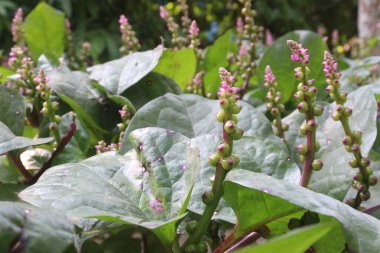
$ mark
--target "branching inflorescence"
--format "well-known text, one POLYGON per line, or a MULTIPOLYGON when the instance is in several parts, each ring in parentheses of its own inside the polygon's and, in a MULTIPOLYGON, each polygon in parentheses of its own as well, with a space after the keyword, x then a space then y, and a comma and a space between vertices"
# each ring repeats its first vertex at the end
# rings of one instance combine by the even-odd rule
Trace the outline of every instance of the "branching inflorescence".
POLYGON ((317 90, 315 86, 313 86, 314 80, 309 80, 308 75, 310 71, 308 67, 309 61, 309 54, 308 49, 303 48, 301 44, 297 43, 296 41, 288 40, 287 43, 292 52, 291 56, 291 60, 299 63, 301 65, 295 69, 295 75, 296 79, 301 81, 298 85, 298 90, 295 96, 298 103, 297 109, 298 107, 299 112, 304 113, 306 121, 300 128, 300 135, 306 135, 307 143, 298 145, 298 150, 300 155, 300 159, 303 164, 301 180, 300 181, 300 185, 307 187, 309 183, 313 170, 319 170, 322 168, 323 164, 321 160, 315 159, 315 153, 320 149, 320 145, 316 139, 316 130, 318 125, 315 118, 316 116, 320 116, 323 112, 323 107, 320 105, 315 103, 316 100, 317 90))
POLYGON ((362 154, 360 146, 362 142, 362 131, 352 131, 349 124, 349 119, 352 114, 352 109, 344 105, 347 99, 347 94, 344 92, 340 92, 340 81, 341 73, 337 72, 338 63, 334 61, 333 57, 325 50, 323 66, 326 77, 326 82, 328 85, 326 89, 330 96, 336 103, 336 110, 332 117, 336 121, 340 121, 345 133, 345 135, 342 142, 348 152, 352 153, 355 157, 349 163, 352 168, 358 168, 359 170, 354 177, 353 188, 358 191, 356 197, 346 200, 346 203, 357 209, 360 208, 361 202, 369 199, 370 195, 369 188, 377 183, 377 177, 372 174, 372 170, 369 168, 370 164, 370 160, 362 154))
POLYGON ((274 118, 272 123, 276 128, 275 134, 284 140, 284 132, 288 130, 289 125, 282 123, 281 115, 285 110, 285 106, 281 102, 282 96, 281 92, 276 89, 278 85, 276 78, 271 69, 269 65, 267 65, 265 71, 264 81, 265 81, 264 85, 268 90, 266 97, 268 101, 266 106, 267 110, 271 113, 274 118))
POLYGON ((186 249, 191 249, 195 247, 199 244, 209 225, 211 219, 223 193, 222 188, 222 184, 227 173, 235 166, 239 165, 239 158, 232 153, 233 149, 233 140, 239 140, 243 135, 244 131, 237 126, 238 121, 237 114, 239 114, 241 110, 241 106, 237 105, 237 102, 240 98, 238 94, 240 89, 232 86, 236 82, 236 78, 224 68, 219 68, 219 75, 222 81, 220 88, 217 94, 219 99, 219 103, 222 110, 217 115, 217 120, 223 124, 223 141, 217 148, 217 152, 209 156, 209 162, 211 166, 216 167, 216 170, 213 184, 211 190, 204 193, 202 197, 202 201, 206 206, 200 221, 194 228, 188 239, 183 246, 186 249))
POLYGON ((119 50, 122 55, 127 55, 136 51, 141 47, 139 42, 136 36, 135 32, 132 27, 129 23, 128 19, 123 15, 121 15, 119 19, 120 30, 122 45, 120 49, 119 50))

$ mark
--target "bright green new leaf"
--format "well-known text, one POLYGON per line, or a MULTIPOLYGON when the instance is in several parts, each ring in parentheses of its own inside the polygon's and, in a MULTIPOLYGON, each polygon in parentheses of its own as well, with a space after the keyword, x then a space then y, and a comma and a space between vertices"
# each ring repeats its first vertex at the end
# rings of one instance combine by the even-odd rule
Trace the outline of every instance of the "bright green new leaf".
POLYGON ((53 55, 55 58, 59 58, 62 54, 64 49, 64 39, 65 29, 64 24, 65 20, 63 12, 57 10, 53 8, 44 2, 40 2, 25 19, 25 38, 26 42, 34 60, 37 61, 38 57, 43 54, 53 55))

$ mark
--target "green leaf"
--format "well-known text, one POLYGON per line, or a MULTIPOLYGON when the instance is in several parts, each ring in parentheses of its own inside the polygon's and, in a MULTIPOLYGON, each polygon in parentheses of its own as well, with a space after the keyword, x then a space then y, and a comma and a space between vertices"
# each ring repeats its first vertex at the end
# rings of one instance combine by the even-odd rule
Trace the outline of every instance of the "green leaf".
POLYGON ((138 109, 143 106, 150 101, 166 94, 167 93, 172 93, 178 95, 182 93, 180 87, 171 79, 165 76, 158 73, 151 72, 137 83, 127 89, 122 95, 128 98, 132 102, 134 106, 138 109))
POLYGON ((25 39, 28 45, 30 51, 34 60, 37 61, 38 57, 43 54, 47 54, 52 55, 56 58, 58 58, 62 55, 64 48, 64 35, 65 31, 64 24, 64 14, 60 11, 53 8, 44 2, 40 2, 28 15, 25 20, 25 39))
POLYGON ((368 215, 358 211, 339 201, 322 194, 314 192, 300 186, 270 177, 266 175, 252 172, 245 170, 232 170, 227 176, 224 185, 224 197, 234 210, 238 218, 238 228, 243 231, 248 231, 261 224, 265 224, 296 211, 300 207, 317 213, 335 218, 341 223, 348 246, 355 251, 373 253, 377 252, 380 245, 380 221, 368 215))
POLYGON ((287 44, 287 40, 294 40, 302 44, 304 48, 308 48, 310 56, 310 64, 309 62, 310 73, 308 77, 311 79, 315 79, 315 86, 318 88, 319 94, 326 95, 324 88, 325 79, 322 66, 324 51, 328 49, 322 38, 316 33, 309 31, 295 31, 288 33, 276 40, 265 52, 258 66, 258 84, 264 84, 264 76, 266 65, 270 65, 277 78, 278 84, 278 90, 282 92, 283 98, 283 102, 287 102, 292 97, 294 89, 298 83, 294 77, 294 70, 298 65, 290 60, 291 52, 287 44))
POLYGON ((26 185, 14 184, 4 184, 0 183, 0 201, 17 201, 19 200, 18 196, 18 192, 26 188, 26 185))
POLYGON ((9 161, 6 155, 1 155, 0 158, 0 183, 16 183, 20 180, 19 179, 21 176, 17 169, 12 162, 9 161))
POLYGON ((184 136, 160 128, 144 128, 132 132, 129 138, 135 149, 123 156, 110 152, 95 156, 81 162, 65 164, 54 167, 45 172, 36 184, 21 192, 19 196, 24 200, 40 207, 57 209, 64 212, 70 217, 79 223, 90 216, 100 218, 107 221, 128 223, 152 229, 168 248, 176 234, 175 223, 183 217, 199 167, 199 154, 197 149, 190 146, 190 140, 184 136))
MULTIPOLYGON (((352 154, 347 152, 342 144, 342 140, 344 136, 344 131, 340 122, 333 121, 332 116, 335 110, 335 104, 329 104, 324 107, 324 114, 317 118, 318 125, 317 132, 317 139, 320 143, 321 149, 316 155, 317 158, 322 160, 324 164, 322 170, 313 173, 310 184, 311 188, 318 192, 323 193, 342 201, 346 195, 347 191, 351 188, 352 178, 354 172, 351 168, 348 163, 353 158, 352 154)), ((377 131, 376 126, 377 104, 373 96, 372 88, 368 86, 349 94, 346 105, 353 109, 353 114, 349 120, 352 131, 362 130, 363 134, 363 142, 361 149, 363 155, 367 156, 376 138, 377 131)), ((290 147, 294 148, 294 153, 297 154, 295 147, 301 143, 306 143, 305 137, 298 136, 298 130, 304 120, 304 115, 296 111, 284 118, 283 122, 289 124, 289 131, 285 132, 285 137, 290 147)))
MULTIPOLYGON (((243 137, 241 140, 234 142, 233 152, 239 156, 240 162, 236 169, 240 168, 273 176, 274 178, 283 179, 292 182, 299 182, 300 172, 296 164, 290 160, 288 160, 289 152, 285 144, 277 136, 271 135, 264 138, 258 137, 243 137)), ((193 145, 199 148, 201 156, 201 170, 195 185, 193 191, 189 206, 189 210, 202 215, 205 206, 201 200, 204 192, 211 189, 211 179, 215 174, 215 167, 209 166, 208 157, 217 151, 217 147, 221 142, 221 136, 208 134, 193 138, 191 141, 193 145)), ((223 199, 219 205, 213 218, 227 221, 231 223, 236 223, 236 218, 229 205, 223 199)))
POLYGON ((0 154, 3 154, 13 150, 19 149, 31 146, 39 145, 47 143, 53 140, 53 138, 47 138, 31 139, 24 137, 19 136, 15 136, 8 127, 1 122, 0 123, 0 154))
POLYGON ((15 72, 5 67, 1 66, 0 69, 0 75, 1 73, 0 82, 2 83, 6 81, 7 81, 7 77, 12 75, 16 74, 15 72))
POLYGON ((16 90, 12 90, 4 86, 0 86, 0 111, 1 109, 0 117, 0 121, 4 123, 14 134, 18 135, 22 135, 24 126, 25 110, 26 106, 24 97, 19 94, 16 90))
POLYGON ((266 243, 258 246, 249 246, 244 248, 240 250, 234 251, 237 253, 271 253, 275 252, 290 253, 304 253, 312 244, 316 242, 330 231, 334 226, 334 224, 328 223, 321 224, 310 226, 304 227, 306 228, 297 229, 284 235, 274 239, 270 240, 266 243))
MULTIPOLYGON (((153 126, 175 131, 190 138, 212 133, 213 134, 222 135, 222 129, 221 124, 216 121, 216 114, 220 109, 218 101, 208 99, 195 95, 186 94, 180 95, 167 94, 150 102, 140 109, 132 119, 126 131, 127 134, 136 129, 144 127, 153 126)), ((273 135, 272 125, 265 116, 246 103, 239 102, 242 106, 242 110, 239 115, 239 127, 245 130, 245 136, 260 136, 264 138, 269 135, 273 135)), ((128 151, 127 139, 123 139, 122 152, 128 151)))
POLYGON ((219 87, 220 81, 218 71, 220 67, 224 67, 228 66, 228 62, 227 57, 229 53, 237 53, 237 46, 235 42, 235 36, 232 29, 230 29, 221 36, 215 41, 213 45, 209 46, 206 51, 203 68, 205 71, 205 75, 203 79, 206 91, 211 93, 215 95, 219 87))
POLYGON ((164 48, 161 45, 152 50, 133 53, 116 60, 110 61, 102 64, 91 66, 88 70, 91 79, 95 80, 113 94, 121 94, 129 87, 136 83, 154 69, 158 63, 164 48))
POLYGON ((182 90, 185 90, 187 86, 192 79, 195 74, 197 66, 197 60, 193 49, 187 48, 179 50, 171 50, 169 49, 163 52, 158 64, 153 70, 158 73, 162 74, 172 79, 178 83, 182 90))
POLYGON ((0 252, 11 252, 9 247, 14 243, 18 243, 18 247, 26 249, 21 252, 30 253, 38 253, 42 252, 57 253, 63 253, 70 245, 74 243, 74 227, 72 223, 64 217, 56 214, 50 210, 39 209, 26 204, 7 202, 0 202, 0 252))

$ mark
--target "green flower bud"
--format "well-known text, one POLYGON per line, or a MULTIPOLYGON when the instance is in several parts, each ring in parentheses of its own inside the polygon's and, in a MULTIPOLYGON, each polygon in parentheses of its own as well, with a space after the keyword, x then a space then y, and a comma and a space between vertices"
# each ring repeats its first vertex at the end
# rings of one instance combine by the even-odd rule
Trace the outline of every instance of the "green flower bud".
POLYGON ((352 143, 352 138, 350 136, 346 135, 346 137, 345 135, 342 141, 343 145, 347 146, 348 144, 350 146, 352 143))
POLYGON ((236 128, 236 124, 231 120, 230 120, 226 122, 224 126, 224 130, 228 133, 231 134, 235 132, 236 128))
POLYGON ((197 245, 193 244, 189 244, 191 245, 186 246, 185 251, 185 253, 198 253, 198 249, 197 245))
POLYGON ((273 103, 268 103, 267 102, 266 107, 268 111, 272 110, 273 106, 273 103))
POLYGON ((221 163, 224 170, 228 171, 232 169, 234 165, 234 160, 230 157, 223 159, 221 163))
POLYGON ((305 102, 300 102, 297 107, 299 111, 299 112, 304 113, 306 113, 307 112, 309 108, 308 109, 308 104, 305 102))
POLYGON ((58 115, 56 115, 54 116, 55 120, 56 123, 60 123, 61 121, 61 117, 58 115))
POLYGON ((299 144, 297 147, 297 149, 300 155, 306 155, 306 154, 308 151, 308 146, 305 144, 299 144))
POLYGON ((304 86, 302 82, 300 83, 299 83, 297 88, 299 92, 300 91, 304 91, 304 87, 303 89, 304 86))
POLYGON ((281 102, 281 97, 280 96, 276 96, 274 99, 274 101, 277 105, 278 104, 281 102))
POLYGON ((371 168, 367 168, 367 173, 368 175, 372 175, 373 174, 373 170, 371 168))
POLYGON ((349 165, 353 168, 357 168, 358 167, 358 163, 356 159, 351 160, 349 161, 349 165))
POLYGON ((227 109, 230 105, 229 100, 224 98, 219 100, 219 104, 222 109, 227 109))
POLYGON ((317 122, 313 119, 307 121, 307 125, 310 130, 313 130, 317 128, 318 126, 317 122))
POLYGON ((217 147, 217 151, 220 156, 223 157, 224 157, 229 154, 230 150, 230 148, 228 144, 227 143, 223 143, 221 144, 217 147))
POLYGON ((305 134, 306 136, 307 130, 307 125, 304 123, 303 123, 300 128, 299 130, 299 134, 304 136, 305 134))
POLYGON ((52 109, 55 111, 57 111, 59 108, 59 102, 53 101, 51 105, 52 105, 52 109))
POLYGON ((300 155, 299 157, 301 162, 303 163, 305 159, 305 156, 304 155, 300 155))
POLYGON ((208 159, 209 159, 209 162, 210 166, 216 167, 219 162, 220 158, 221 158, 219 154, 217 153, 215 154, 210 155, 208 159))
POLYGON ((304 100, 304 92, 302 91, 297 91, 294 96, 297 102, 305 101, 304 100))
POLYGON ((117 126, 120 131, 124 131, 126 127, 127 126, 123 123, 118 123, 117 126))
POLYGON ((186 228, 186 230, 189 234, 193 234, 195 231, 198 225, 198 222, 193 220, 194 221, 189 221, 191 222, 187 223, 185 230, 186 228))
POLYGON ((339 121, 341 117, 341 115, 337 110, 336 113, 335 111, 332 118, 336 121, 339 121))
POLYGON ((240 161, 239 157, 237 155, 233 154, 232 153, 231 157, 233 161, 233 166, 235 167, 239 165, 240 161))
POLYGON ((55 130, 57 128, 57 124, 53 122, 52 121, 49 125, 49 129, 51 130, 55 130))
POLYGON ((318 152, 320 149, 320 143, 317 141, 315 141, 315 145, 314 146, 315 152, 318 152))
POLYGON ((236 127, 236 130, 232 135, 233 140, 240 140, 244 134, 244 130, 238 127, 236 127))
POLYGON ((313 114, 316 116, 321 116, 324 110, 323 106, 319 104, 315 104, 313 108, 313 114))
POLYGON ((314 160, 313 159, 312 166, 313 170, 318 171, 323 167, 323 162, 320 160, 316 160, 318 159, 314 160))
POLYGON ((353 134, 353 136, 356 141, 356 142, 361 141, 362 137, 362 132, 360 131, 354 131, 353 134))
POLYGON ((219 122, 223 122, 225 114, 225 113, 223 110, 218 112, 216 118, 217 116, 217 121, 219 122))
POLYGON ((348 152, 352 152, 352 146, 346 145, 348 146, 345 146, 346 151, 348 152))
POLYGON ((207 244, 203 241, 202 241, 198 244, 197 249, 198 247, 198 252, 201 253, 206 253, 208 250, 207 244))
POLYGON ((239 119, 236 115, 232 115, 231 120, 232 118, 232 122, 233 121, 237 124, 239 120, 239 119))
POLYGON ((352 115, 352 109, 347 107, 345 107, 343 113, 344 115, 349 117, 350 116, 352 115))
POLYGON ((345 103, 347 100, 347 94, 345 92, 341 92, 339 95, 339 96, 343 103, 345 103))
POLYGON ((362 182, 363 178, 362 174, 359 172, 358 172, 354 175, 353 179, 357 181, 358 182, 362 182))
POLYGON ((370 164, 370 160, 368 158, 365 157, 361 158, 361 159, 360 163, 362 167, 368 167, 370 164))
POLYGON ((362 192, 361 191, 360 196, 363 201, 366 201, 370 199, 371 195, 369 191, 365 191, 367 192, 362 192))
POLYGON ((276 116, 280 115, 280 113, 278 109, 278 108, 275 107, 271 109, 271 114, 276 117, 276 116))
POLYGON ((43 102, 43 108, 48 108, 48 104, 45 100, 45 102, 43 102))
POLYGON ((281 128, 282 128, 283 131, 287 131, 289 129, 289 125, 287 124, 282 124, 281 128))
POLYGON ((40 112, 43 116, 47 116, 49 114, 49 110, 45 107, 43 108, 42 109, 40 112))
POLYGON ((370 186, 372 186, 376 185, 378 180, 376 176, 371 175, 368 180, 370 186))
POLYGON ((241 112, 242 106, 234 104, 232 107, 231 112, 234 114, 239 114, 241 112))
POLYGON ((213 192, 211 191, 205 191, 202 195, 202 202, 206 205, 208 205, 212 203, 213 202, 215 197, 213 192))

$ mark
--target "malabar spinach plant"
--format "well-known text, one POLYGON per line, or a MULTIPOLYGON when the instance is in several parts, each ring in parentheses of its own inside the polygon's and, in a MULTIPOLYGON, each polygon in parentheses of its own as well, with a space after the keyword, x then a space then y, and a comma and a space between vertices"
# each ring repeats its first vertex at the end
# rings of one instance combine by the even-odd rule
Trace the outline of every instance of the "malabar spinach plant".
POLYGON ((227 31, 206 48, 201 44, 202 32, 191 15, 187 0, 179 0, 175 8, 160 5, 158 13, 172 36, 152 50, 140 51, 143 41, 139 41, 133 28, 134 22, 124 15, 114 19, 120 29, 120 58, 101 63, 91 54, 96 46, 86 41, 74 45, 70 22, 63 13, 42 2, 24 17, 23 9, 17 9, 11 28, 14 45, 0 70, 0 252, 57 253, 86 252, 171 252, 175 253, 234 252, 313 252, 330 253, 353 252, 377 253, 380 247, 380 187, 377 181, 380 174, 379 102, 380 98, 379 56, 354 61, 330 54, 324 40, 312 31, 293 31, 273 41, 270 33, 262 34, 263 28, 256 25, 251 1, 240 0, 241 16, 236 21, 236 27, 227 31))

